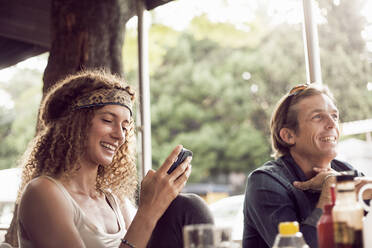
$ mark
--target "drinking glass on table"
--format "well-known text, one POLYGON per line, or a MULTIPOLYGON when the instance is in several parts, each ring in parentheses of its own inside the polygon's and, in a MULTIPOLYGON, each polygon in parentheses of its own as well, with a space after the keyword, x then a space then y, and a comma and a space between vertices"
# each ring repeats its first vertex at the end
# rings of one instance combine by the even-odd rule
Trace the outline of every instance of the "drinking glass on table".
POLYGON ((364 248, 372 248, 372 236, 370 235, 372 230, 372 201, 370 201, 368 206, 366 203, 363 199, 363 195, 364 191, 371 189, 372 189, 372 183, 370 183, 365 185, 359 190, 358 197, 359 204, 361 205, 368 214, 364 217, 363 218, 363 240, 364 248))
POLYGON ((184 248, 223 248, 240 247, 231 240, 231 231, 232 231, 230 227, 218 227, 211 224, 197 224, 193 225, 188 225, 183 228, 183 232, 184 248))

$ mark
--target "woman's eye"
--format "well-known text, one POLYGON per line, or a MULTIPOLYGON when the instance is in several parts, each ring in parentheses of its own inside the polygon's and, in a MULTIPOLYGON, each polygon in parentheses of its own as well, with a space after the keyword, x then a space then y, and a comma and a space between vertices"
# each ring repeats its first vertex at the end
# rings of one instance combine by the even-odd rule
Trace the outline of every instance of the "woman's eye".
POLYGON ((106 119, 102 119, 103 121, 107 123, 111 123, 113 121, 106 119))

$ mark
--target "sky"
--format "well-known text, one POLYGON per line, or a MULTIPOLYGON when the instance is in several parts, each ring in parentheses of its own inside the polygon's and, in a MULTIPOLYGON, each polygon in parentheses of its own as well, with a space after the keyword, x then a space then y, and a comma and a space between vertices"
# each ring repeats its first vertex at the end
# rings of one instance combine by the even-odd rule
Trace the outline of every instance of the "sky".
MULTIPOLYGON (((154 10, 150 21, 170 25, 177 30, 182 30, 186 28, 193 17, 206 13, 211 21, 216 22, 229 22, 234 24, 239 28, 243 30, 249 29, 245 23, 254 19, 253 10, 259 7, 258 4, 267 3, 269 7, 268 12, 272 17, 274 23, 286 22, 291 23, 300 23, 303 19, 303 14, 302 1, 296 0, 258 0, 254 1, 240 0, 177 0, 159 7, 154 10)), ((24 61, 14 66, 0 70, 0 83, 8 81, 19 68, 28 68, 41 70, 41 72, 45 69, 47 60, 35 57, 24 61)), ((12 105, 10 97, 5 91, 0 89, 0 105, 10 109, 12 105)), ((367 0, 366 5, 362 13, 372 24, 372 0, 367 0)), ((362 33, 364 38, 372 40, 372 26, 367 30, 362 33)), ((132 18, 127 25, 136 27, 136 18, 132 18)), ((319 23, 323 21, 320 16, 319 11, 316 11, 317 22, 319 23)), ((372 52, 372 42, 368 42, 367 46, 372 52)), ((335 4, 341 1, 353 1, 351 0, 334 0, 335 4)))
MULTIPOLYGON (((157 21, 164 23, 171 23, 174 28, 181 30, 185 28, 193 17, 205 13, 207 13, 210 20, 214 22, 228 22, 233 23, 238 26, 246 22, 252 21, 254 17, 253 11, 258 8, 259 1, 235 0, 178 0, 159 7, 156 10, 156 15, 157 21)), ((297 22, 301 21, 302 15, 302 6, 301 1, 295 0, 287 0, 283 1, 271 0, 260 0, 261 2, 270 2, 268 13, 273 16, 278 16, 280 20, 287 19, 291 22, 297 22), (301 11, 288 11, 293 9, 298 9, 301 11)), ((277 17, 272 19, 278 21, 277 17)))
MULTIPOLYGON (((303 23, 303 1, 299 0, 258 0, 254 1, 240 0, 177 0, 157 8, 153 16, 154 22, 159 22, 166 25, 170 25, 177 30, 182 30, 186 28, 193 17, 206 13, 211 21, 216 22, 228 22, 233 23, 239 28, 243 30, 248 29, 245 23, 254 19, 254 10, 257 9, 259 4, 263 4, 269 6, 268 13, 272 18, 272 23, 279 23, 286 22, 292 24, 303 23)), ((360 14, 365 16, 368 22, 372 24, 372 0, 365 0, 365 6, 360 14)), ((368 50, 372 51, 372 25, 361 33, 363 38, 371 41, 367 45, 368 50)), ((317 24, 324 22, 326 20, 322 17, 318 8, 314 8, 314 13, 317 24)), ((353 1, 351 0, 334 0, 334 4, 338 4, 342 1, 353 1)), ((317 6, 316 0, 313 6, 317 6)))
MULTIPOLYGON (((301 0, 259 0, 255 1, 239 0, 177 0, 156 8, 156 15, 159 21, 170 24, 177 29, 181 30, 186 27, 192 18, 203 13, 208 13, 209 19, 216 22, 229 22, 237 24, 250 21, 254 18, 253 11, 259 7, 258 5, 267 3, 269 7, 268 12, 273 18, 273 22, 280 22, 285 21, 291 23, 298 23, 303 21, 303 6, 301 0)), ((366 0, 366 5, 362 12, 369 22, 372 22, 372 0, 366 0)), ((334 0, 335 5, 342 1, 353 1, 351 0, 334 0)), ((320 14, 316 13, 319 22, 321 23, 320 14)))

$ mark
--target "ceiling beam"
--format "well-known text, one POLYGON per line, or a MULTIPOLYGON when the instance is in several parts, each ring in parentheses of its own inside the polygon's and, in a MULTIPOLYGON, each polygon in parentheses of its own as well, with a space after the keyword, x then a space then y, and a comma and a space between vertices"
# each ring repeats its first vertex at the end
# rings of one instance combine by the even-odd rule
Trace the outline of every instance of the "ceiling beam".
POLYGON ((11 0, 13 1, 5 0, 0 0, 0 36, 14 40, 40 46, 49 49, 51 44, 50 29, 50 14, 51 0, 11 0))
POLYGON ((174 0, 146 0, 144 1, 145 3, 145 7, 147 10, 151 10, 159 6, 167 3, 172 1, 174 0))

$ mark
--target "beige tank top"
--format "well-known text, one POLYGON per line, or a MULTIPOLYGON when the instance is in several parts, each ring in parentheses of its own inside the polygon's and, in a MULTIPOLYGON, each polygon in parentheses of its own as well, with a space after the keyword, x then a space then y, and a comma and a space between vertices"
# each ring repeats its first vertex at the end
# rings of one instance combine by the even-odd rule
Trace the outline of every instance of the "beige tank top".
MULTIPOLYGON (((120 210, 119 205, 115 197, 111 192, 105 191, 104 192, 106 198, 110 204, 114 211, 119 224, 119 232, 112 234, 106 233, 100 228, 93 224, 87 217, 83 211, 61 183, 56 180, 52 178, 47 176, 42 176, 54 182, 63 193, 69 202, 70 200, 74 209, 74 222, 77 229, 84 243, 86 248, 118 248, 120 244, 121 240, 124 236, 126 232, 124 220, 120 210)), ((18 227, 18 239, 20 248, 36 248, 27 238, 25 238, 19 230, 21 229, 18 227)))

